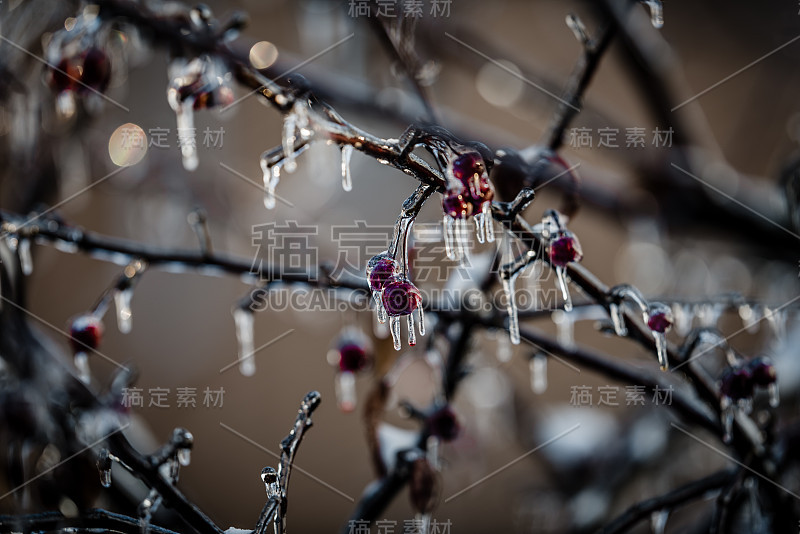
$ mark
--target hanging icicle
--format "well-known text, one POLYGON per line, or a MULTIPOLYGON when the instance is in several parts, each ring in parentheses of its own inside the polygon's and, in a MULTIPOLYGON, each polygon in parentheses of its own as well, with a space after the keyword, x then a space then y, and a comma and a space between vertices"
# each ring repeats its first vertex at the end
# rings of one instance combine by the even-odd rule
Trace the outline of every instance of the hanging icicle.
POLYGON ((767 388, 769 396, 769 404, 774 408, 779 406, 779 393, 777 381, 777 373, 775 367, 770 359, 765 357, 759 357, 750 361, 747 366, 750 373, 753 384, 760 387, 767 388))
POLYGON ((739 306, 738 311, 739 315, 742 320, 744 328, 750 333, 753 334, 758 332, 761 320, 763 317, 762 307, 745 303, 739 306))
POLYGON ((101 319, 91 314, 85 314, 72 319, 70 327, 70 342, 74 356, 74 362, 77 369, 80 380, 88 384, 91 379, 91 375, 88 360, 88 352, 96 350, 100 343, 103 331, 103 325, 101 319))
POLYGON ((278 473, 273 467, 267 466, 262 469, 261 478, 265 486, 265 488, 268 499, 274 499, 279 500, 281 497, 281 491, 279 481, 278 473))
POLYGON ((133 293, 133 287, 118 288, 114 293, 114 297, 117 319, 118 330, 125 334, 130 333, 132 326, 132 315, 131 304, 133 293))
POLYGON ((111 486, 112 480, 111 476, 112 460, 108 449, 102 448, 98 455, 97 465, 100 476, 101 484, 104 488, 108 488, 111 486))
POLYGON ((168 69, 170 81, 167 92, 168 103, 176 114, 178 139, 181 150, 184 168, 191 171, 198 167, 197 145, 193 115, 194 111, 215 107, 224 107, 233 103, 234 95, 230 87, 231 73, 227 71, 219 60, 206 55, 189 60, 180 57, 172 60, 168 69))
POLYGON ((666 371, 669 365, 668 360, 666 334, 671 328, 674 322, 671 308, 663 303, 651 303, 648 307, 647 311, 644 316, 645 321, 653 333, 656 346, 659 363, 662 370, 666 371))
POLYGON ((663 12, 663 6, 661 0, 639 0, 649 8, 650 12, 651 23, 653 27, 657 29, 661 29, 664 25, 663 12))
POLYGON ((670 514, 668 510, 659 510, 652 513, 650 517, 650 522, 652 534, 664 534, 665 530, 670 514))
POLYGON ((548 386, 547 371, 547 355, 540 352, 532 356, 529 361, 530 377, 531 387, 534 394, 542 394, 546 392, 548 386))
POLYGON ((354 149, 352 145, 348 144, 341 145, 341 163, 342 185, 344 191, 348 192, 352 190, 352 180, 350 168, 350 161, 354 149))
POLYGON ((688 335, 692 327, 694 316, 691 305, 686 304, 674 303, 672 307, 675 321, 675 326, 676 332, 679 336, 684 337, 688 335))
MULTIPOLYGON (((194 443, 194 439, 193 434, 186 429, 178 427, 174 429, 171 440, 171 444, 175 451, 175 459, 179 466, 189 466, 191 459, 191 453, 194 443)), ((178 471, 176 466, 173 482, 177 482, 178 471)))
POLYGON ((722 396, 722 416, 724 431, 723 442, 730 443, 732 439, 732 431, 736 408, 748 412, 752 405, 753 383, 751 371, 746 367, 729 367, 723 374, 720 384, 720 392, 722 396))
POLYGON ((566 269, 570 263, 580 262, 583 256, 580 244, 576 236, 564 227, 561 214, 554 210, 548 210, 543 217, 542 228, 542 237, 546 240, 549 254, 550 264, 554 267, 564 302, 564 310, 568 312, 572 310, 572 302, 569 290, 566 269))
POLYGON ((560 344, 564 345, 566 347, 575 347, 574 332, 574 319, 572 314, 562 310, 554 310, 550 316, 557 328, 557 338, 560 344))
POLYGON ((33 263, 31 251, 31 239, 26 236, 19 236, 18 239, 17 253, 19 258, 22 274, 29 277, 33 271, 33 263))
POLYGON ((238 354, 239 370, 243 376, 253 376, 255 372, 254 343, 254 312, 249 308, 237 307, 232 311, 236 329, 236 334, 238 345, 238 354))

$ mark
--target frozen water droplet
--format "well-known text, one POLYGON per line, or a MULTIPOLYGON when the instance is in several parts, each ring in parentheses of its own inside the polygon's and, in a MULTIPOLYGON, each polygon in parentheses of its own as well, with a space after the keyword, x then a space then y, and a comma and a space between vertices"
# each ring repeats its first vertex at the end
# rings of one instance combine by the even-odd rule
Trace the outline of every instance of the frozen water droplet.
POLYGON ((268 165, 268 161, 263 154, 260 161, 263 174, 263 178, 265 194, 264 199, 264 204, 267 209, 272 209, 276 206, 275 190, 280 180, 281 164, 268 165))
POLYGON ((735 406, 731 399, 724 397, 722 402, 723 406, 722 419, 723 417, 723 430, 724 428, 723 443, 730 444, 732 440, 732 431, 733 427, 735 406))
POLYGON ((538 353, 530 359, 529 364, 532 391, 536 394, 541 394, 546 392, 548 384, 547 377, 547 356, 544 354, 538 353))
POLYGON ((615 332, 617 336, 623 337, 627 335, 627 331, 624 320, 624 315, 621 306, 613 302, 609 304, 609 313, 611 317, 615 332))
POLYGON ((768 385, 769 401, 771 407, 776 408, 779 406, 780 402, 779 390, 777 382, 774 382, 768 385))
POLYGON ((250 309, 246 308, 236 307, 233 312, 234 319, 238 344, 239 371, 245 376, 251 376, 255 374, 254 345, 254 314, 250 309))
POLYGON ((148 534, 150 530, 150 522, 153 514, 158 508, 161 502, 161 497, 153 488, 144 500, 140 504, 138 508, 138 513, 140 520, 140 530, 142 534, 148 534))
POLYGON ((568 312, 572 310, 572 302, 571 297, 569 291, 567 278, 566 271, 565 267, 561 266, 556 266, 555 269, 557 276, 558 282, 562 295, 564 302, 564 310, 568 312))
POLYGON ((285 116, 283 127, 282 142, 284 157, 284 164, 286 172, 292 173, 296 170, 295 151, 294 146, 297 139, 296 135, 297 117, 293 111, 285 116))
POLYGON ((22 272, 26 276, 32 275, 33 270, 33 262, 31 252, 31 239, 24 237, 20 237, 18 240, 17 254, 18 254, 22 272))
POLYGON ((642 4, 643 3, 648 6, 649 10, 650 10, 651 22, 654 28, 658 29, 662 28, 664 23, 663 14, 663 6, 661 0, 642 0, 642 4))
POLYGON ((111 473, 112 461, 109 452, 106 448, 102 448, 98 456, 97 466, 100 474, 101 485, 106 488, 110 487, 112 482, 111 473))
POLYGON ((443 221, 443 234, 446 254, 449 259, 454 260, 458 259, 457 250, 455 244, 455 238, 454 234, 455 230, 455 220, 447 215, 445 215, 443 221))
POLYGON ((502 283, 505 296, 507 303, 507 311, 509 318, 509 335, 511 343, 516 345, 520 343, 520 337, 518 317, 518 311, 515 300, 515 289, 514 287, 516 275, 507 275, 503 272, 502 279, 502 283))
POLYGON ((191 459, 191 449, 187 448, 179 448, 177 451, 177 457, 178 461, 181 466, 186 466, 190 465, 191 459))
POLYGON ((652 513, 650 519, 652 534, 664 534, 666 526, 668 521, 669 515, 669 511, 665 510, 660 510, 652 513))
POLYGON ((513 349, 511 345, 509 337, 504 334, 506 333, 501 333, 501 335, 497 336, 497 349, 496 356, 499 362, 504 363, 510 361, 513 355, 513 349))
POLYGON ((658 358, 661 370, 664 371, 668 370, 669 365, 668 361, 667 346, 666 337, 664 333, 653 331, 653 334, 657 351, 658 358))
POLYGON ((407 315, 407 320, 408 332, 409 332, 408 336, 408 340, 409 346, 416 346, 416 337, 414 319, 413 312, 407 315))
POLYGON ((74 358, 74 363, 76 368, 78 372, 78 377, 84 384, 89 384, 91 379, 91 373, 88 361, 88 356, 86 352, 80 351, 75 353, 74 358))
POLYGON ((278 473, 273 467, 266 467, 262 470, 261 477, 264 483, 268 499, 280 499, 281 495, 278 473))
POLYGON ((470 235, 467 222, 465 219, 455 219, 455 238, 456 246, 458 250, 457 255, 462 260, 469 258, 470 240, 470 235))
POLYGON ((350 167, 350 161, 354 146, 347 144, 341 146, 341 162, 342 184, 343 189, 348 192, 352 190, 352 181, 350 167))
POLYGON ((482 206, 482 213, 484 222, 485 230, 486 242, 491 243, 495 241, 495 236, 493 220, 491 208, 491 202, 486 201, 482 206))
POLYGON ((197 168, 199 163, 197 154, 195 132, 193 117, 193 111, 194 97, 187 97, 184 101, 177 104, 175 111, 176 112, 178 137, 181 150, 183 165, 186 170, 192 171, 197 168))
POLYGON ((381 291, 373 291, 372 294, 375 302, 376 308, 376 315, 377 319, 380 324, 385 324, 387 316, 386 311, 383 305, 381 291))
POLYGON ((675 321, 675 326, 676 332, 679 336, 684 337, 691 331, 693 320, 693 314, 691 306, 678 303, 673 304, 673 314, 675 321))
POLYGON ((559 343, 567 347, 572 347, 575 345, 574 334, 574 320, 571 314, 562 310, 556 310, 550 315, 557 328, 557 336, 559 343))
POLYGON ((390 322, 390 329, 392 336, 394 349, 398 351, 401 350, 400 324, 400 319, 398 316, 390 317, 389 324, 390 322))
POLYGON ((347 371, 336 373, 335 384, 335 389, 338 406, 342 412, 351 412, 355 409, 356 403, 355 377, 354 373, 347 371))
POLYGON ((114 294, 114 298, 117 315, 117 322, 119 331, 126 334, 130 332, 132 327, 132 317, 131 302, 133 294, 133 288, 117 289, 114 294))
POLYGON ((423 307, 420 303, 420 305, 417 309, 418 313, 418 320, 419 322, 418 327, 419 335, 424 337, 426 333, 425 326, 425 321, 423 307))
POLYGON ((482 211, 473 217, 476 229, 476 238, 479 243, 484 243, 485 241, 484 215, 482 211))

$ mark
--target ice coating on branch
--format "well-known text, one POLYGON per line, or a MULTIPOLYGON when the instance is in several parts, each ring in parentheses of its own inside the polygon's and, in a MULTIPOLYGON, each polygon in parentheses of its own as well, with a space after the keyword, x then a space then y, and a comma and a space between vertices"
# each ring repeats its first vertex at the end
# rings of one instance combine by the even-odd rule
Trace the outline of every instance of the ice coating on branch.
POLYGON ((348 192, 352 190, 352 180, 350 166, 351 157, 354 149, 352 145, 346 144, 341 146, 341 163, 342 185, 344 191, 348 192))
POLYGON ((242 375, 247 376, 253 376, 255 372, 254 347, 254 313, 248 308, 237 307, 232 311, 236 329, 236 334, 238 345, 238 351, 239 369, 242 375))
POLYGON ((296 160, 297 150, 296 146, 299 140, 308 138, 311 132, 308 130, 309 122, 308 108, 302 100, 296 100, 291 111, 285 115, 283 125, 281 143, 283 151, 283 157, 284 167, 287 173, 293 173, 297 168, 296 160))
POLYGON ((126 288, 118 289, 114 292, 114 299, 116 311, 117 323, 119 331, 126 334, 131 332, 132 326, 132 313, 131 304, 133 293, 133 288, 127 286, 126 288))
POLYGON ((273 467, 268 466, 263 468, 261 474, 261 478, 265 485, 265 488, 268 499, 280 499, 281 495, 278 473, 273 467))

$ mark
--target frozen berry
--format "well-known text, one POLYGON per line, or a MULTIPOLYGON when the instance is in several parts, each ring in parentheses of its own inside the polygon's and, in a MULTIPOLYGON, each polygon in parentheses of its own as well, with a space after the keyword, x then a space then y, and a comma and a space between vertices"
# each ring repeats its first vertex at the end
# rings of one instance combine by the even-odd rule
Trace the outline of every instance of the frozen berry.
POLYGON ((776 382, 777 378, 775 367, 768 358, 760 357, 749 362, 748 367, 752 377, 753 383, 760 386, 768 386, 776 382))
POLYGON ((486 174, 486 168, 482 157, 476 152, 471 152, 457 156, 452 163, 452 173, 455 178, 462 182, 465 186, 469 187, 470 182, 474 179, 482 177, 486 174))
POLYGON ((72 58, 62 58, 55 67, 51 69, 50 78, 50 84, 53 90, 58 93, 66 91, 74 91, 78 86, 78 81, 81 75, 79 67, 76 61, 72 58))
POLYGON ((562 267, 572 262, 577 262, 581 260, 583 256, 581 247, 576 237, 570 233, 565 233, 557 237, 550 242, 550 260, 553 265, 562 267))
POLYGON ((387 253, 383 253, 373 257, 369 261, 367 267, 367 277, 371 291, 381 291, 388 282, 399 273, 400 269, 399 263, 387 253))
POLYGON ((745 367, 731 368, 726 370, 722 377, 721 388, 721 393, 728 398, 735 400, 739 400, 749 398, 753 392, 753 378, 751 372, 745 367))
POLYGON ((463 194, 455 192, 444 193, 442 204, 444 212, 451 217, 457 219, 461 219, 469 217, 473 211, 473 204, 465 199, 463 194))
POLYGON ((341 372, 357 372, 363 369, 367 365, 369 358, 367 351, 362 345, 354 342, 345 342, 338 348, 339 356, 339 367, 341 372))
POLYGON ((455 413, 448 405, 440 408, 430 415, 427 421, 427 424, 430 434, 445 441, 450 441, 456 438, 460 432, 460 426, 455 413))
POLYGON ((409 315, 421 305, 421 294, 417 287, 407 279, 399 278, 394 278, 385 285, 382 295, 382 302, 387 313, 391 317, 396 317, 409 315))
POLYGON ((655 304, 650 307, 648 311, 647 324, 652 331, 664 334, 672 327, 673 321, 673 317, 670 309, 666 305, 655 304))
POLYGON ((95 350, 99 346, 103 331, 103 326, 101 321, 97 318, 91 315, 83 315, 73 319, 70 329, 70 340, 72 348, 75 353, 82 352, 89 350, 95 350))
MULTIPOLYGON (((111 66, 108 57, 102 50, 93 47, 83 52, 81 57, 82 63, 80 81, 86 86, 97 91, 102 92, 108 87, 111 76, 111 66)), ((81 89, 87 89, 82 86, 81 89)))

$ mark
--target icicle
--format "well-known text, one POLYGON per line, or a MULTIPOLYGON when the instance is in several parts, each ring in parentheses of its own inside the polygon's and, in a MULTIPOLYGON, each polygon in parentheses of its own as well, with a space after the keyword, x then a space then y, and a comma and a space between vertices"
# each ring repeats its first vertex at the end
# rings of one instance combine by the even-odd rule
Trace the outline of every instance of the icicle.
POLYGON ((654 28, 658 29, 662 28, 664 23, 663 16, 663 6, 661 0, 642 0, 642 4, 643 3, 648 6, 649 10, 650 10, 651 22, 654 28))
POLYGON ((150 530, 150 522, 152 517, 152 513, 156 511, 161 503, 161 497, 155 489, 151 489, 148 495, 140 504, 138 508, 138 512, 140 520, 140 532, 143 534, 148 534, 150 530))
POLYGON ((556 266, 555 269, 557 275, 559 287, 560 287, 564 301, 564 309, 567 313, 573 309, 571 297, 569 291, 565 267, 561 266, 556 266))
POLYGON ((415 327, 413 313, 409 313, 407 317, 408 335, 408 340, 409 346, 416 346, 416 340, 415 327))
MULTIPOLYGON (((785 339, 786 326, 786 314, 784 310, 780 309, 776 309, 772 310, 766 307, 764 309, 764 314, 774 333, 776 338, 780 343, 785 339)), ((22 244, 22 240, 20 244, 20 248, 22 244)))
POLYGON ((503 288, 507 302, 507 311, 509 318, 509 336, 512 343, 516 345, 520 344, 520 337, 518 317, 518 310, 516 305, 514 292, 515 292, 514 284, 515 284, 516 275, 511 275, 509 274, 507 278, 505 275, 501 276, 503 288))
POLYGON ((653 334, 657 351, 658 358, 661 370, 664 371, 668 370, 669 365, 668 363, 667 346, 666 337, 664 333, 656 332, 654 330, 653 334))
POLYGON ((190 96, 181 102, 177 104, 176 111, 178 137, 180 142, 183 165, 186 170, 193 171, 198 167, 199 162, 197 154, 193 115, 194 97, 190 96))
POLYGON ((621 306, 613 302, 609 304, 609 312, 611 317, 615 332, 617 336, 623 337, 627 335, 627 330, 625 326, 623 310, 622 310, 621 306))
POLYGON ((731 399, 724 397, 722 404, 722 414, 724 434, 723 437, 723 443, 730 444, 732 440, 732 431, 733 427, 735 406, 731 399))
POLYGON ((373 291, 373 298, 376 304, 376 312, 377 319, 380 324, 385 324, 387 316, 382 300, 382 296, 380 291, 373 291))
POLYGON ((761 318, 762 318, 761 310, 757 307, 748 304, 744 304, 739 307, 738 312, 744 326, 748 332, 752 334, 758 332, 761 318))
POLYGON ((391 317, 389 321, 390 325, 390 329, 392 336, 394 349, 399 351, 401 348, 400 325, 400 317, 391 317))
POLYGON ((693 320, 693 316, 690 306, 678 303, 672 305, 673 310, 673 314, 675 321, 675 326, 677 334, 682 337, 688 335, 691 330, 693 320))
POLYGON ((117 321, 119 332, 126 334, 130 332, 132 327, 132 317, 131 302, 133 294, 133 289, 129 287, 127 288, 115 290, 114 298, 117 315, 117 321))
POLYGON ((265 485, 265 488, 268 499, 280 499, 281 495, 281 491, 277 471, 271 467, 266 467, 262 469, 261 478, 265 485))
POLYGON ((430 526, 431 520, 430 522, 431 517, 430 514, 424 513, 426 514, 416 513, 415 520, 416 524, 415 526, 416 530, 414 530, 415 534, 428 534, 430 526))
POLYGON ((32 275, 33 270, 33 264, 31 252, 31 242, 29 238, 25 237, 19 237, 17 250, 22 272, 26 276, 32 275))
POLYGON ((776 381, 768 385, 769 403, 771 407, 776 408, 780 405, 780 399, 778 385, 776 381))
POLYGON ((569 313, 562 310, 556 310, 550 315, 557 328, 557 335, 559 343, 567 347, 572 347, 575 345, 574 336, 574 323, 573 318, 569 313))
POLYGON ((492 213, 491 208, 491 202, 485 202, 482 207, 482 212, 485 228, 486 242, 491 243, 495 241, 495 234, 494 230, 492 213))
POLYGON ((56 98, 56 110, 58 115, 63 119, 67 119, 73 116, 76 110, 76 103, 74 93, 73 91, 61 91, 56 98))
POLYGON ((106 448, 102 448, 99 454, 97 464, 100 476, 101 484, 104 488, 110 487, 112 482, 111 473, 112 461, 109 452, 106 448))
POLYGON ((267 160, 262 155, 261 162, 261 166, 263 173, 263 178, 265 194, 264 199, 264 204, 267 209, 272 209, 276 206, 275 191, 280 179, 281 166, 279 163, 269 166, 267 160))
POLYGON ((182 466, 186 466, 190 465, 191 459, 191 449, 183 447, 177 450, 177 457, 178 463, 182 466))
POLYGON ((239 369, 242 375, 247 376, 251 376, 255 374, 254 348, 254 314, 250 309, 238 307, 234 309, 233 313, 239 350, 238 352, 239 362, 239 369))
MULTIPOLYGON (((373 324, 373 333, 377 339, 386 339, 390 334, 388 326, 384 317, 383 321, 380 320, 380 314, 375 314, 375 321, 373 324)), ((382 307, 382 302, 377 304, 382 307)), ((380 294, 378 294, 378 298, 380 298, 380 294)))
POLYGON ((283 126, 282 139, 282 144, 285 161, 284 163, 286 172, 292 173, 296 170, 295 151, 294 146, 297 139, 296 134, 297 118, 294 111, 286 115, 283 126))
POLYGON ((509 338, 503 333, 497 337, 497 349, 496 356, 499 362, 504 363, 510 361, 513 355, 513 349, 510 342, 509 338))
POLYGON ((438 437, 434 436, 429 436, 426 442, 427 454, 427 459, 429 463, 433 469, 438 471, 440 468, 440 456, 439 452, 441 441, 438 437))
POLYGON ((466 219, 455 219, 455 241, 457 250, 458 250, 457 254, 460 259, 467 259, 469 256, 470 240, 469 238, 470 234, 468 230, 468 224, 466 219))
POLYGON ((547 355, 540 353, 538 353, 530 359, 529 364, 532 391, 536 394, 541 394, 546 392, 548 384, 547 377, 547 355))
POLYGON ((479 243, 485 243, 484 220, 484 216, 483 211, 473 216, 476 229, 476 238, 479 243))
POLYGON ((349 144, 346 144, 341 146, 341 162, 342 184, 343 189, 348 192, 352 190, 352 182, 350 168, 350 161, 353 151, 353 146, 349 144))
POLYGON ((443 234, 445 245, 446 254, 449 259, 454 260, 459 259, 457 247, 456 248, 455 227, 456 223, 455 220, 447 215, 445 215, 443 221, 443 234))
POLYGON ((336 373, 335 389, 338 406, 342 412, 351 412, 355 409, 356 401, 355 376, 353 372, 345 371, 336 373))
POLYGON ((424 337, 426 333, 424 318, 424 313, 422 304, 417 308, 418 314, 418 320, 419 322, 418 327, 419 335, 424 337))
POLYGON ((650 519, 651 528, 652 534, 664 534, 666 526, 668 521, 669 515, 669 510, 660 510, 652 513, 650 519))
POLYGON ((79 379, 85 384, 89 384, 91 379, 91 372, 89 366, 87 352, 80 351, 75 353, 74 358, 74 363, 77 370, 79 379))

